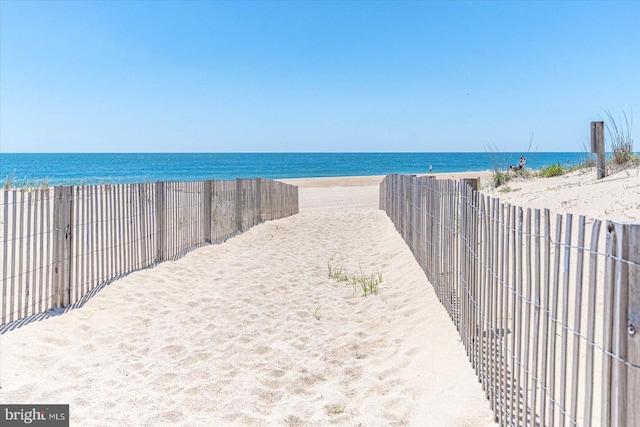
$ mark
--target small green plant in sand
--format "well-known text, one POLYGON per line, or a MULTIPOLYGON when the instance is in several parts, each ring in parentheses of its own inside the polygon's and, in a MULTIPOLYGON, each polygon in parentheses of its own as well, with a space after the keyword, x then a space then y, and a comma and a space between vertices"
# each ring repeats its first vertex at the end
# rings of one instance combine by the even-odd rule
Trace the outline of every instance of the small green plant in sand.
POLYGON ((542 168, 540 172, 540 175, 545 178, 553 177, 562 175, 566 173, 565 169, 563 167, 560 163, 556 163, 549 166, 542 168))
POLYGON ((352 286, 354 291, 354 297, 360 288, 364 297, 373 294, 378 294, 379 286, 382 281, 382 273, 378 270, 372 273, 367 273, 360 267, 360 275, 348 273, 348 271, 339 264, 337 265, 333 265, 331 259, 328 263, 328 277, 339 282, 345 282, 352 286))
POLYGON ((341 265, 334 266, 332 263, 332 260, 329 260, 327 264, 328 270, 328 277, 332 279, 334 279, 340 281, 340 277, 341 277, 343 273, 343 269, 341 265))
POLYGON ((317 305, 314 311, 313 316, 317 320, 319 321, 321 316, 320 313, 321 305, 317 305))
POLYGON ((343 414, 345 409, 345 407, 344 406, 340 407, 339 406, 335 406, 335 407, 329 409, 329 411, 328 411, 330 415, 336 415, 343 414))

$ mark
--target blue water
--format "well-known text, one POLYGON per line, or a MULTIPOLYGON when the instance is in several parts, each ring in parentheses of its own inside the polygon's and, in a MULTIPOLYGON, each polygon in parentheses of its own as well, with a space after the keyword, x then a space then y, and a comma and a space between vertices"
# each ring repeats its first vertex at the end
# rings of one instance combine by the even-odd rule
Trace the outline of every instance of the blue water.
MULTIPOLYGON (((416 174, 428 173, 431 164, 433 173, 493 170, 494 156, 485 152, 473 153, 129 153, 77 154, 0 154, 0 182, 4 182, 7 177, 11 177, 14 184, 19 186, 24 183, 41 183, 46 179, 50 185, 81 185, 109 183, 113 184, 158 181, 194 181, 208 179, 228 180, 236 178, 286 178, 383 175, 391 173, 416 174)), ((585 153, 526 153, 528 168, 537 169, 556 163, 569 165, 577 163, 585 158, 585 153)), ((516 164, 521 153, 500 153, 497 161, 503 165, 516 164)))

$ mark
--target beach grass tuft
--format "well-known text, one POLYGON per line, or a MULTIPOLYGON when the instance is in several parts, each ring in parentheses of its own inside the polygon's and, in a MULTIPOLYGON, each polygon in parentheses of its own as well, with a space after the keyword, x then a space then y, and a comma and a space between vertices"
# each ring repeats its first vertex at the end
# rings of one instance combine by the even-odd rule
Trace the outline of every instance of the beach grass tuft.
POLYGON ((12 186, 12 184, 15 178, 15 174, 11 173, 13 174, 8 175, 3 186, 3 189, 6 190, 10 190, 12 186))
POLYGON ((540 170, 540 175, 545 178, 560 176, 566 173, 566 171, 563 166, 559 163, 556 163, 549 166, 545 167, 540 170))
POLYGON ((633 124, 633 111, 628 115, 623 109, 620 116, 617 120, 609 110, 605 110, 605 128, 608 135, 612 154, 612 162, 617 165, 624 165, 633 161, 637 156, 633 150, 633 141, 631 137, 631 131, 633 124))
POLYGON ((339 264, 334 266, 331 259, 328 263, 328 277, 339 282, 344 282, 352 286, 354 291, 354 296, 358 293, 358 289, 362 290, 362 295, 365 297, 372 294, 378 294, 380 284, 382 281, 382 274, 377 268, 375 272, 370 273, 366 273, 360 265, 360 273, 356 274, 350 273, 339 264))
POLYGON ((484 146, 493 167, 492 179, 491 179, 494 189, 508 182, 510 178, 507 170, 508 164, 508 160, 505 154, 495 145, 491 143, 485 143, 484 146))
POLYGON ((492 183, 495 188, 499 187, 507 183, 510 179, 508 172, 495 169, 494 170, 492 177, 492 183))
POLYGON ((16 189, 23 192, 31 192, 37 190, 45 190, 49 188, 49 182, 48 178, 44 178, 44 179, 40 181, 36 180, 31 181, 26 179, 26 178, 20 182, 15 180, 15 174, 12 173, 11 175, 7 176, 3 185, 3 190, 7 190, 16 189))
POLYGON ((345 406, 335 406, 331 408, 330 408, 328 412, 331 415, 336 415, 343 414, 345 410, 345 406))

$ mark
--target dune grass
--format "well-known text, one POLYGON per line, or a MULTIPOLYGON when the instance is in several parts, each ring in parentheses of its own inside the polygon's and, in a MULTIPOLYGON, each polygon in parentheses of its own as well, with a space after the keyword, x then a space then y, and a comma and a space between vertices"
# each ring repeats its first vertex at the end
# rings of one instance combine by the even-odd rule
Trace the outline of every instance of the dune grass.
POLYGON ((565 168, 559 163, 556 163, 549 166, 545 167, 540 170, 540 176, 541 176, 545 178, 551 177, 558 176, 565 174, 566 172, 565 168))
POLYGON ((327 262, 328 272, 328 277, 339 282, 344 282, 352 286, 354 293, 354 297, 360 290, 364 298, 372 294, 378 294, 380 284, 383 280, 381 271, 377 270, 371 273, 367 273, 360 267, 360 274, 349 273, 341 264, 334 265, 331 260, 327 262))
POLYGON ((624 165, 630 163, 638 157, 633 150, 633 141, 631 137, 631 131, 633 124, 633 111, 628 115, 623 109, 617 120, 609 110, 604 111, 605 116, 604 120, 612 155, 611 161, 616 165, 624 165))
POLYGON ((20 182, 16 181, 15 174, 13 173, 6 177, 4 184, 2 186, 3 190, 9 190, 16 189, 25 192, 31 192, 35 190, 43 190, 49 188, 49 184, 48 177, 40 181, 34 180, 35 181, 30 181, 25 178, 20 182))

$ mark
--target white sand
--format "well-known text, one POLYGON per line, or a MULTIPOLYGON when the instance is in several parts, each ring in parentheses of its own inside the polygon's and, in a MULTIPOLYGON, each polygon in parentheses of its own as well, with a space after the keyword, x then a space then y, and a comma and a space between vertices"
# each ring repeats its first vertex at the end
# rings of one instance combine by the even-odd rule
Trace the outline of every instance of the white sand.
POLYGON ((72 426, 176 425, 195 426, 233 425, 252 426, 321 425, 376 426, 465 426, 494 425, 489 405, 467 359, 456 330, 413 257, 385 214, 378 210, 378 180, 352 178, 340 185, 340 180, 300 182, 300 215, 262 224, 222 244, 201 248, 178 260, 130 275, 107 286, 81 308, 0 335, 0 403, 70 403, 72 426), (351 286, 326 278, 329 259, 353 272, 381 270, 384 279, 378 295, 362 298, 351 286), (320 320, 312 317, 318 305, 320 320))

